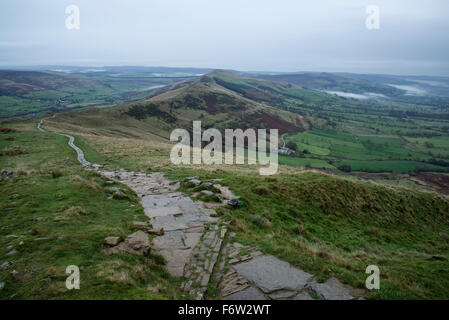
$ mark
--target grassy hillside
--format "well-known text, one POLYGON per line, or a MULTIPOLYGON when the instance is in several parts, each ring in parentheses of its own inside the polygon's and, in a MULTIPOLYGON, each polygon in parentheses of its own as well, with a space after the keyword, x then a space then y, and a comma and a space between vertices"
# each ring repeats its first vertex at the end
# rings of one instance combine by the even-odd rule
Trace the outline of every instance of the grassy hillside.
MULTIPOLYGON (((229 128, 277 128, 280 133, 293 132, 301 132, 308 128, 308 123, 300 114, 296 114, 275 108, 264 102, 250 99, 235 90, 229 89, 231 80, 235 83, 253 81, 252 79, 240 77, 234 74, 222 71, 217 71, 195 79, 174 84, 158 90, 156 95, 148 99, 111 108, 88 110, 59 114, 45 121, 57 127, 59 122, 74 127, 82 127, 84 131, 98 132, 104 135, 128 137, 143 137, 147 135, 156 135, 168 139, 171 131, 175 128, 183 128, 191 130, 193 120, 202 120, 202 129, 215 128, 222 130, 229 128)), ((253 94, 263 95, 255 89, 248 89, 253 94)), ((258 81, 257 86, 264 82, 258 81)))
POLYGON ((262 177, 258 175, 257 168, 249 166, 175 166, 169 162, 170 144, 160 141, 98 136, 82 133, 83 146, 88 146, 87 158, 112 168, 123 168, 142 171, 164 171, 172 178, 178 179, 197 174, 202 179, 222 178, 224 184, 241 197, 244 206, 239 210, 224 209, 220 211, 222 218, 231 222, 230 228, 237 233, 237 239, 244 243, 260 246, 264 252, 272 254, 319 276, 322 280, 335 276, 354 287, 363 288, 366 277, 365 270, 368 265, 377 264, 381 271, 381 290, 370 293, 370 299, 448 299, 447 288, 449 278, 446 273, 449 259, 449 203, 446 197, 371 183, 285 166, 281 166, 279 174, 272 177, 262 177))
MULTIPOLYGON (((119 185, 129 197, 122 200, 109 199, 109 187, 118 185, 107 183, 106 179, 93 172, 83 170, 77 161, 75 153, 67 144, 67 138, 51 133, 41 133, 35 128, 36 122, 13 122, 1 125, 14 130, 0 134, 0 169, 14 173, 12 179, 0 179, 0 194, 0 264, 8 262, 10 266, 0 270, 0 281, 6 284, 0 292, 0 299, 175 299, 181 297, 179 289, 180 280, 170 277, 161 264, 160 257, 150 256, 150 263, 140 256, 114 255, 108 256, 103 253, 101 246, 105 237, 110 236, 125 237, 133 232, 132 220, 147 220, 135 194, 124 186, 119 185), (65 288, 66 270, 67 265, 78 265, 81 270, 81 290, 70 291, 65 288), (13 250, 17 250, 12 255, 6 255, 13 250)), ((88 146, 75 141, 90 153, 88 146)))

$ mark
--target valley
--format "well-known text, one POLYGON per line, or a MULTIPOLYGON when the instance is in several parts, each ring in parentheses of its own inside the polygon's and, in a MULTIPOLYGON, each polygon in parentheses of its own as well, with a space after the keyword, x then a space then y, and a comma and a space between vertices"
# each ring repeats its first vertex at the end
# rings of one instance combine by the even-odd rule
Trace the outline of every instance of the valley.
MULTIPOLYGON (((134 101, 117 100, 113 105, 56 112, 36 117, 3 119, 0 123, 1 209, 0 252, 2 299, 192 299, 196 297, 181 289, 189 278, 168 273, 169 261, 157 249, 156 234, 148 234, 154 250, 147 256, 120 253, 108 255, 104 254, 103 239, 113 236, 125 239, 136 230, 134 222, 149 220, 142 202, 145 197, 133 183, 144 176, 156 191, 168 187, 159 177, 161 173, 170 181, 179 182, 178 196, 205 203, 216 211, 210 215, 234 237, 226 239, 232 247, 244 246, 240 259, 252 252, 274 257, 314 276, 317 283, 324 283, 333 277, 362 294, 367 299, 448 299, 449 219, 448 181, 449 155, 448 110, 442 96, 436 96, 431 104, 423 104, 423 96, 413 103, 397 87, 391 89, 367 80, 342 82, 338 91, 345 92, 344 86, 371 86, 370 92, 389 95, 389 99, 353 99, 327 94, 318 86, 314 89, 284 78, 277 81, 216 69, 201 75, 181 74, 179 78, 151 78, 141 86, 147 89, 162 79, 165 85, 132 97, 134 101), (248 128, 277 128, 287 146, 296 152, 292 156, 279 155, 279 174, 265 177, 258 174, 258 165, 173 165, 169 156, 173 144, 169 140, 170 132, 176 128, 191 130, 193 120, 201 120, 203 129, 248 128), (208 196, 186 183, 196 176, 200 182, 217 181, 238 197, 240 208, 218 204, 228 199, 214 189, 214 196, 208 196), (68 291, 64 288, 65 268, 69 263, 83 266, 82 290, 68 291), (365 270, 368 265, 379 265, 381 272, 381 290, 365 292, 365 270), (67 144, 68 138, 54 133, 69 134, 88 162, 98 164, 108 177, 93 170, 85 170, 77 160, 78 154, 67 144), (124 196, 114 196, 110 188, 119 188, 124 196)), ((206 299, 223 299, 219 280, 211 279, 203 293, 206 299)), ((49 82, 46 90, 61 90, 49 82)), ((88 81, 97 81, 97 72, 88 81)), ((229 264, 233 257, 224 260, 229 264)), ((314 293, 312 284, 309 293, 314 293)))

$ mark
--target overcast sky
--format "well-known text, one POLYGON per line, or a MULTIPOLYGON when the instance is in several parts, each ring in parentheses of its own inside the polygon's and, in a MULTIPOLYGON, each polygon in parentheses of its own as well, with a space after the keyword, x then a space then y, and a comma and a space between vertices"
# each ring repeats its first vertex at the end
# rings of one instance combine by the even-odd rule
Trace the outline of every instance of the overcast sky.
POLYGON ((84 65, 89 66, 120 65, 175 66, 221 68, 241 70, 280 71, 341 71, 367 73, 449 75, 449 1, 441 0, 221 0, 0 0, 0 65, 84 65), (80 8, 80 30, 67 30, 65 23, 66 17, 65 8, 72 3, 80 8), (380 10, 380 30, 368 30, 365 25, 367 5, 377 5, 380 10))

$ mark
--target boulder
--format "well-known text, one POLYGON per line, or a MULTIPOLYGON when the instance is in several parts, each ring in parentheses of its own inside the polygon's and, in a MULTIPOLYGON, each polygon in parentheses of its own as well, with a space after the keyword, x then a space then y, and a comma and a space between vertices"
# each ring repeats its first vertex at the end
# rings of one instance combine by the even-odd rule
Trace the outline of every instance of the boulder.
POLYGON ((121 241, 120 237, 106 237, 104 241, 104 244, 108 246, 114 246, 118 245, 121 241))
POLYGON ((146 233, 142 231, 138 231, 130 235, 125 239, 125 243, 131 248, 144 255, 148 255, 150 252, 151 248, 151 244, 146 233))

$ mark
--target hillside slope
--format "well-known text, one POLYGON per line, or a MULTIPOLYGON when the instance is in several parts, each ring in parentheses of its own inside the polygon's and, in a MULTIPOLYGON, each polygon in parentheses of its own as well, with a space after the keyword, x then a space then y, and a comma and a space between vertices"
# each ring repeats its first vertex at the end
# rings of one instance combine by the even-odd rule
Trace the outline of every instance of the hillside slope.
POLYGON ((171 131, 175 128, 191 128, 193 120, 201 120, 203 129, 214 127, 220 130, 227 128, 257 128, 278 129, 280 134, 286 133, 302 132, 308 128, 308 123, 301 115, 293 113, 270 106, 270 101, 274 101, 282 92, 286 85, 242 77, 232 73, 223 71, 215 71, 199 78, 191 79, 165 87, 157 91, 151 98, 111 108, 78 111, 58 114, 47 121, 55 126, 67 126, 73 130, 87 131, 108 136, 137 137, 144 137, 150 134, 168 138, 171 131))

